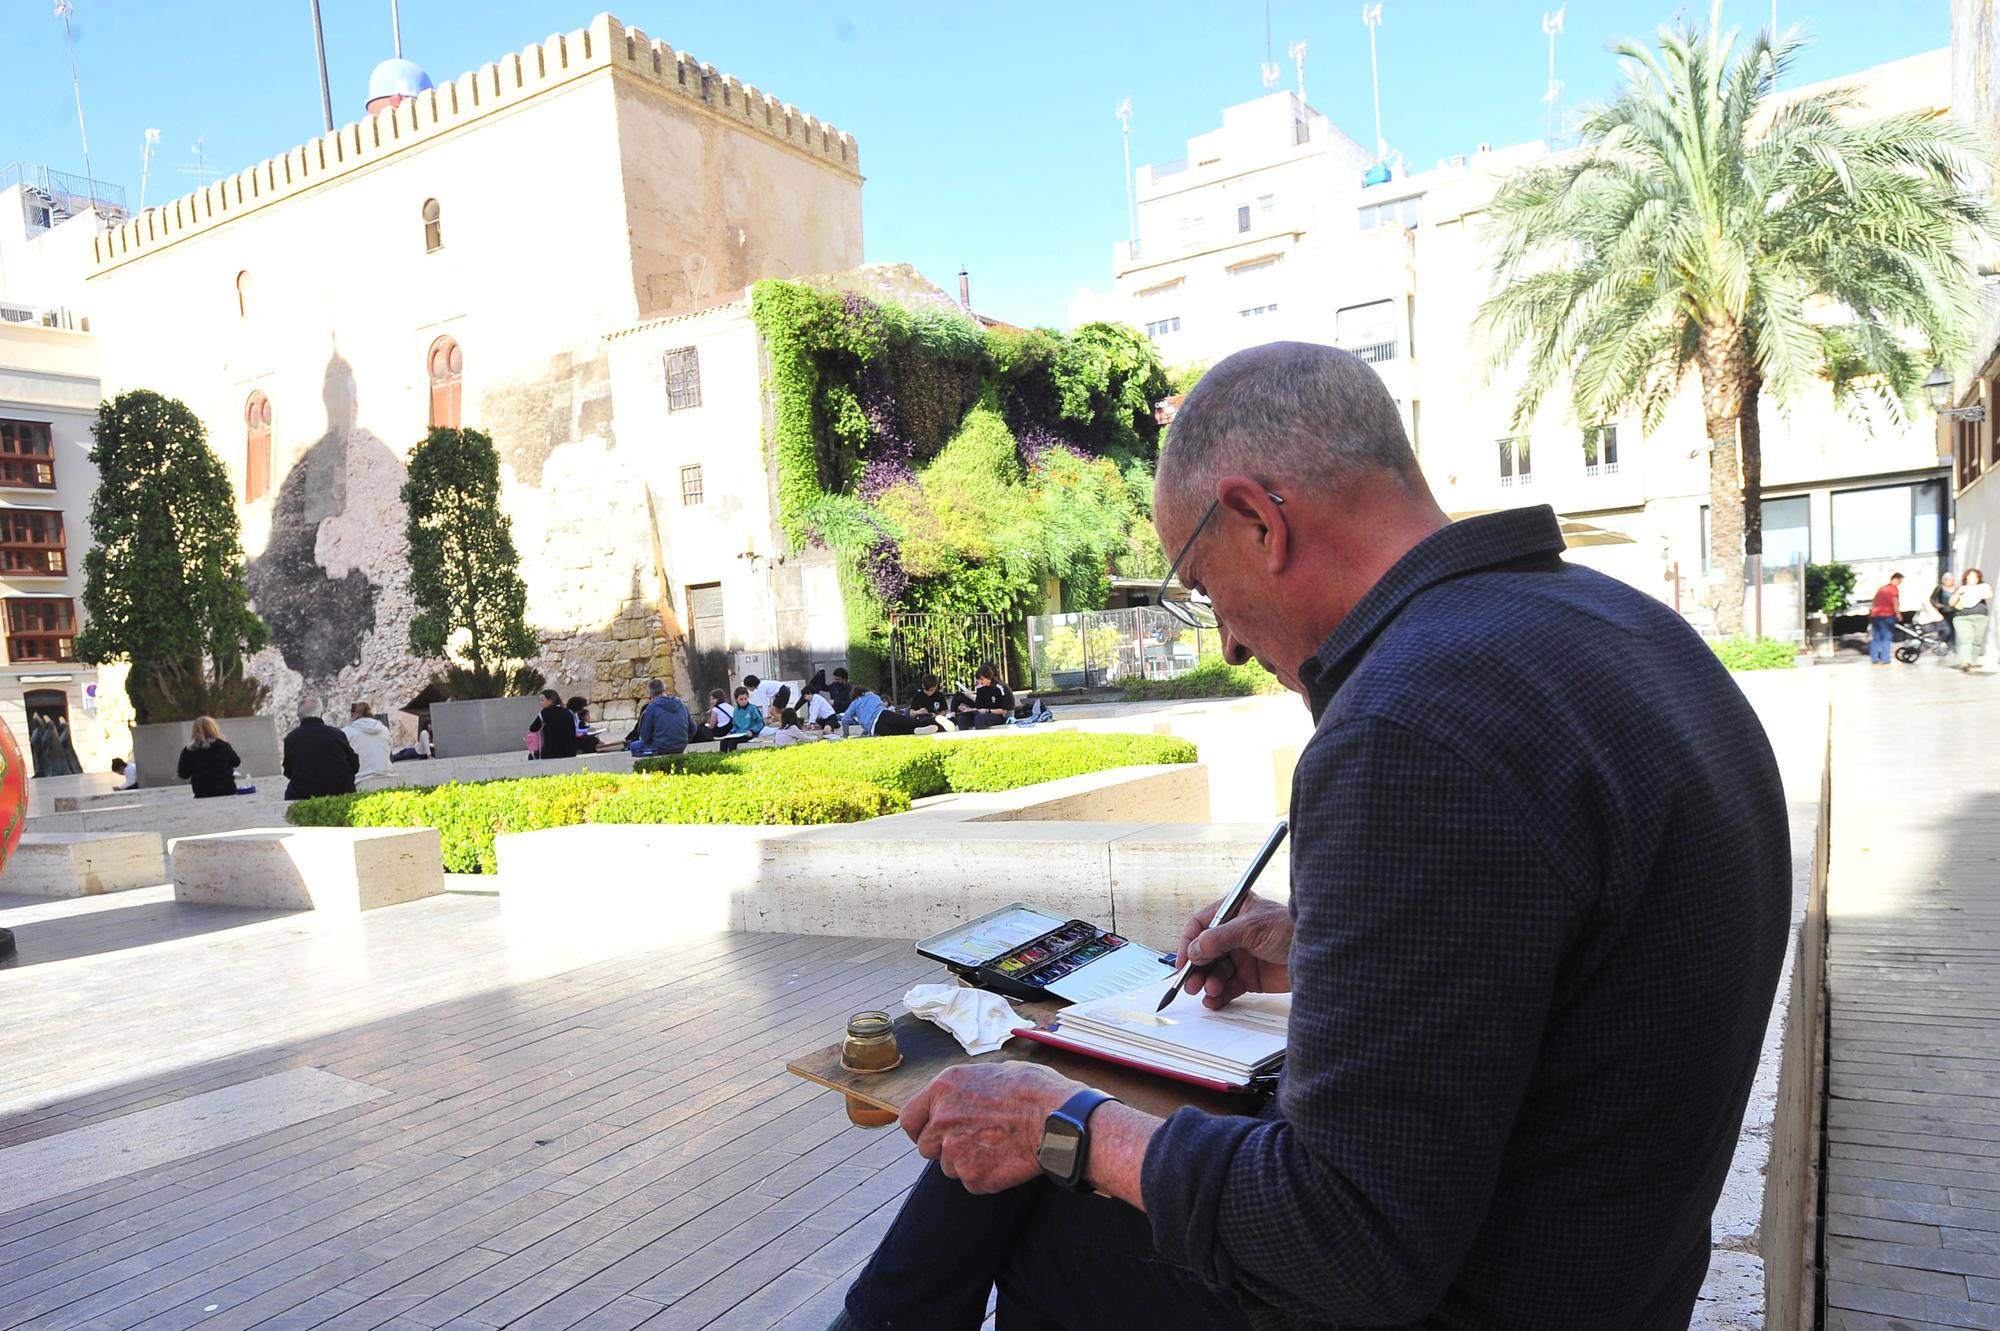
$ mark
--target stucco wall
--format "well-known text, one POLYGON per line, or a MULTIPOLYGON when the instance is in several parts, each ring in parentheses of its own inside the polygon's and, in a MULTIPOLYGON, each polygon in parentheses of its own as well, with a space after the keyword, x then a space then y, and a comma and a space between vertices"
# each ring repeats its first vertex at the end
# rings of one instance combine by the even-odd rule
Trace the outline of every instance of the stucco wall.
POLYGON ((727 274, 737 289, 753 276, 853 264, 860 259, 860 177, 852 139, 602 15, 589 29, 544 43, 151 213, 103 239, 87 294, 102 339, 106 394, 144 385, 181 398, 197 411, 241 492, 246 468, 245 400, 261 390, 273 404, 273 491, 241 506, 254 600, 273 630, 273 647, 251 663, 283 711, 305 690, 390 712, 418 692, 438 663, 410 659, 400 484, 429 418, 428 348, 443 335, 463 351, 463 423, 493 435, 543 658, 535 663, 561 691, 586 694, 613 720, 627 715, 650 675, 672 676, 679 625, 656 556, 649 487, 652 441, 617 437, 606 335, 649 312, 663 271, 727 274), (427 253, 421 210, 429 198, 441 207, 442 248, 427 253))

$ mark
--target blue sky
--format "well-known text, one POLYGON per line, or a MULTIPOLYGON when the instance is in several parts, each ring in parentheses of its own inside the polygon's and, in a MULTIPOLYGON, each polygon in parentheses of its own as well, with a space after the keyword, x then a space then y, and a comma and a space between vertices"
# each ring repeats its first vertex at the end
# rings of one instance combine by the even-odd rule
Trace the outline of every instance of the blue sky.
MULTIPOLYGON (((1186 137, 1217 125, 1221 106, 1258 96, 1266 42, 1263 0, 1019 0, 1005 4, 913 3, 695 4, 626 0, 612 8, 622 19, 855 134, 862 148, 867 258, 911 261, 947 288, 965 262, 981 310, 1011 321, 1061 323, 1072 291, 1109 285, 1109 249, 1125 228, 1117 100, 1133 97, 1133 163, 1180 158, 1186 137)), ((307 4, 283 0, 73 0, 93 172, 138 197, 143 130, 162 130, 147 198, 154 203, 192 188, 197 139, 214 171, 238 170, 321 132, 319 96, 307 4)), ((1548 0, 1383 0, 1380 51, 1385 138, 1415 166, 1473 147, 1542 137, 1548 0)), ((0 0, 0 165, 17 159, 79 173, 83 166, 61 25, 47 0, 0 0)), ((405 52, 441 81, 549 34, 585 25, 604 0, 401 0, 405 52)), ((1798 82, 1826 78, 1949 43, 1947 0, 1779 0, 1780 25, 1802 24, 1811 41, 1796 66, 1798 82)), ((1309 100, 1365 144, 1372 136, 1368 45, 1358 0, 1271 0, 1272 44, 1292 87, 1286 43, 1304 38, 1309 100)), ((1613 94, 1617 71, 1605 45, 1686 12, 1705 19, 1708 0, 1571 0, 1557 60, 1571 106, 1613 94)), ((322 0, 337 124, 359 118, 369 69, 391 52, 388 0, 322 0)), ((1731 0, 1724 23, 1768 25, 1770 0, 1731 0)), ((561 190, 560 162, 521 164, 561 190)))

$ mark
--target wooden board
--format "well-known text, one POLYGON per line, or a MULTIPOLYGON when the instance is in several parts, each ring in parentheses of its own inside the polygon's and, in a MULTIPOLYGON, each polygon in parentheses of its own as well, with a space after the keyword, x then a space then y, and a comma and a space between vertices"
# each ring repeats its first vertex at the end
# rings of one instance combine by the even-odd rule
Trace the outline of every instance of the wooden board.
MULTIPOLYGON (((1186 1105, 1217 1114, 1254 1113, 1261 1103, 1259 1097, 1214 1091, 1017 1038, 990 1054, 968 1056, 951 1034, 930 1021, 905 1013, 895 1018, 894 1029, 904 1059, 899 1067, 883 1073, 854 1073, 841 1067, 841 1044, 835 1043, 787 1062, 787 1070, 804 1079, 843 1092, 874 1107, 897 1113, 942 1071, 958 1064, 1021 1061, 1043 1064, 1068 1077, 1101 1090, 1138 1109, 1163 1117, 1186 1105)), ((1042 1025, 1063 1005, 1022 1001, 1016 1007, 1025 1018, 1042 1025)))

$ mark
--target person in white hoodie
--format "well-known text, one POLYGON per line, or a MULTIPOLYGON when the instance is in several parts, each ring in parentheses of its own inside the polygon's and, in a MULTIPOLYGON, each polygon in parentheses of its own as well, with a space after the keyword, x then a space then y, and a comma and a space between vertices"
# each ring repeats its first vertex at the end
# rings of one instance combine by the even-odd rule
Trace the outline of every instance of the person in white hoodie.
POLYGON ((391 732, 385 724, 371 714, 370 703, 357 701, 350 706, 350 722, 342 729, 360 762, 355 777, 357 784, 388 773, 391 761, 391 732))

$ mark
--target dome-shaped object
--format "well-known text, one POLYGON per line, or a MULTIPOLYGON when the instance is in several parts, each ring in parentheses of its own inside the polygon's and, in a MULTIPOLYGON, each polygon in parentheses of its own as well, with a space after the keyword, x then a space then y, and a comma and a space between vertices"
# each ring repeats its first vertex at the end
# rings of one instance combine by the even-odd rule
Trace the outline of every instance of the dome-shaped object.
POLYGON ((1363 179, 1364 186, 1372 186, 1389 182, 1392 175, 1390 168, 1383 164, 1379 163, 1366 170, 1363 179))
POLYGON ((376 66, 370 76, 368 88, 368 101, 370 106, 384 98, 409 98, 434 87, 433 82, 421 67, 409 60, 398 57, 385 60, 376 66))

